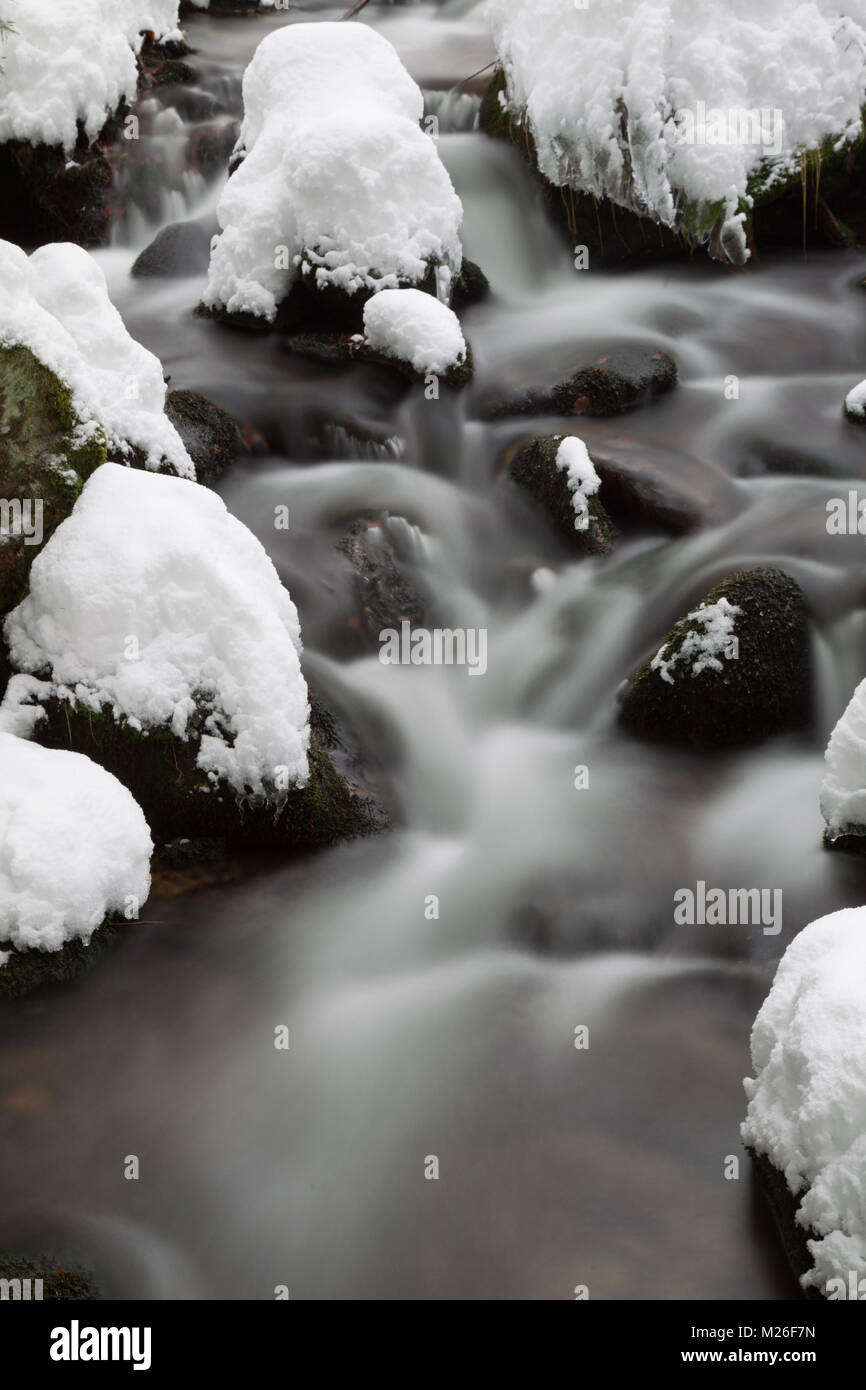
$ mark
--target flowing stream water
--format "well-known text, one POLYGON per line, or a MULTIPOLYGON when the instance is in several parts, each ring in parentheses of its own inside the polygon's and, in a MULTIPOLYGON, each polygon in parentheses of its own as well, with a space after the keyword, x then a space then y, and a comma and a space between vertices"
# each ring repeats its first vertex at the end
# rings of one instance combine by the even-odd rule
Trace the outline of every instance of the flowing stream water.
MULTIPOLYGON (((395 393, 381 368, 323 366, 292 356, 278 338, 234 333, 192 316, 203 280, 130 279, 128 267, 162 222, 212 212, 222 180, 182 174, 186 118, 169 113, 141 123, 165 173, 146 213, 131 181, 119 188, 128 210, 113 247, 97 254, 130 332, 160 356, 173 386, 200 390, 245 421, 259 448, 219 485, 227 506, 261 538, 300 609, 308 679, 355 728, 395 822, 388 833, 281 864, 248 865, 234 881, 156 897, 95 971, 0 1015, 1 1242, 27 1241, 88 1264, 116 1297, 270 1298, 284 1284, 293 1298, 571 1298, 580 1284, 595 1298, 783 1299, 797 1295, 739 1144, 750 1026, 784 946, 813 917, 863 900, 861 865, 822 849, 818 796, 825 739, 866 667, 864 540, 827 536, 824 505, 864 477, 863 434, 840 417, 842 395, 866 373, 865 257, 849 253, 772 256, 735 275, 704 261, 615 273, 578 272, 519 154, 471 129, 473 83, 429 101, 440 117, 439 149, 465 206, 464 249, 489 275, 494 294, 463 317, 476 359, 476 383, 458 396, 395 393), (817 679, 815 728, 749 751, 712 756, 653 748, 626 737, 616 726, 616 690, 677 618, 727 572, 753 563, 777 563, 802 583, 813 615, 817 679), (531 379, 552 380, 601 351, 634 344, 669 351, 682 380, 674 395, 624 418, 579 423, 591 452, 637 458, 687 490, 706 524, 678 539, 635 526, 606 560, 573 559, 546 523, 502 481, 503 453, 528 422, 481 420, 483 395, 531 379), (488 671, 382 666, 349 628, 350 582, 335 544, 346 516, 364 507, 388 512, 409 573, 444 624, 489 630, 488 671), (696 882, 783 890, 784 928, 674 926, 673 892, 696 882), (392 442, 365 446, 322 419, 350 422, 392 442), (291 530, 273 528, 277 504, 290 506, 291 530), (139 1156, 139 1181, 124 1179, 124 1159, 139 1156), (725 1178, 726 1156, 741 1156, 739 1180, 725 1178), (290 1028, 288 1051, 273 1047, 278 1026, 290 1028), (575 789, 575 766, 588 768, 589 787, 575 789)), ((387 35, 421 86, 445 92, 492 60, 479 6, 455 3, 367 8, 363 18, 387 35)), ((258 41, 277 24, 340 13, 314 7, 249 20, 198 16, 188 23, 200 88, 240 111, 240 77, 258 41)))

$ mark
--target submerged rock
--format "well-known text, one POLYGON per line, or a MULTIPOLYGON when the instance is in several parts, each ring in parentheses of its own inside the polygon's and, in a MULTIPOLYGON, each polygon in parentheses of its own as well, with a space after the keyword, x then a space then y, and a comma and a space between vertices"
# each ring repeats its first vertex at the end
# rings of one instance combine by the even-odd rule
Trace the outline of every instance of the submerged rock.
POLYGON ((407 620, 415 627, 424 623, 426 610, 425 602, 406 580, 401 572, 393 540, 394 524, 409 525, 400 519, 385 517, 355 521, 337 547, 344 555, 353 574, 355 593, 362 626, 371 644, 378 650, 380 635, 386 628, 399 628, 402 621, 407 620))
POLYGON ((586 497, 581 516, 577 514, 574 491, 569 485, 569 472, 558 460, 565 435, 536 437, 523 447, 510 463, 509 474, 511 480, 527 491, 548 514, 558 530, 575 548, 588 554, 604 555, 612 549, 615 533, 612 521, 597 491, 586 497))
POLYGON ((805 725, 811 714, 811 660, 805 599, 797 582, 776 568, 737 572, 711 590, 702 601, 672 628, 656 654, 641 665, 626 691, 620 710, 620 722, 642 737, 712 747, 727 747, 747 744, 805 725))
POLYGON ((642 349, 618 349, 601 355, 590 364, 573 367, 568 376, 552 387, 524 387, 506 397, 489 398, 482 404, 482 416, 488 418, 549 414, 606 417, 625 413, 675 389, 678 378, 676 363, 663 351, 652 352, 642 349))

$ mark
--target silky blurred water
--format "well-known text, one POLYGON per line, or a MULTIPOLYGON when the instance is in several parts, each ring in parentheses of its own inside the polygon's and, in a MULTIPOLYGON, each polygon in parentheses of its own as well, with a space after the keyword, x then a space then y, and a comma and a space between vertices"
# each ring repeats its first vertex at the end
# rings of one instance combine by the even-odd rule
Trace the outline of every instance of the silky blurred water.
MULTIPOLYGON (((245 873, 239 881, 153 902, 95 972, 0 1015, 1 1239, 46 1243, 89 1262, 118 1297, 272 1298, 279 1284, 294 1298, 571 1298, 580 1284, 595 1298, 777 1299, 798 1294, 754 1190, 738 1134, 750 1026, 786 942, 813 917, 862 900, 860 864, 823 852, 817 798, 825 739, 866 667, 864 541, 826 535, 825 504, 864 476, 864 434, 841 419, 841 398, 866 372, 865 257, 847 253, 766 257, 739 276, 704 261, 624 273, 578 272, 517 152, 466 129, 466 87, 434 104, 443 114, 439 148, 465 206, 465 252, 489 274, 494 294, 463 316, 478 374, 459 399, 400 392, 378 368, 326 368, 289 355, 280 339, 231 333, 192 316, 202 280, 131 280, 129 265, 157 228, 138 212, 99 259, 129 330, 161 357, 172 386, 199 389, 238 415, 260 444, 220 485, 227 506, 261 538, 300 608, 308 680, 355 729, 395 821, 388 835, 245 873), (748 752, 711 756, 644 747, 616 727, 616 689, 690 604, 729 571, 753 563, 776 563, 800 580, 811 608, 817 675, 815 727, 748 752), (591 453, 641 460, 692 498, 706 524, 679 539, 636 526, 607 560, 573 559, 543 520, 502 482, 504 450, 527 432, 526 422, 482 420, 485 394, 550 379, 603 350, 635 344, 672 353, 682 376, 677 393, 629 417, 580 422, 591 453), (349 514, 364 507, 407 519, 408 569, 442 624, 488 630, 488 670, 386 667, 358 648, 349 578, 334 545, 349 514), (696 882, 783 890, 784 928, 674 926, 673 892, 696 882), (366 451, 322 418, 373 431, 392 444, 366 451), (289 505, 291 530, 274 530, 274 506, 289 505), (140 1180, 123 1179, 128 1154, 140 1156, 140 1180), (740 1180, 724 1178, 727 1155, 741 1156, 740 1180), (290 1049, 274 1049, 279 1026, 289 1027, 290 1049), (589 787, 574 788, 576 766, 588 768, 589 787)), ((365 9, 423 85, 445 92, 491 61, 479 5, 450 3, 365 9)), ((198 16, 188 24, 204 90, 233 93, 258 40, 276 24, 341 12, 317 6, 250 20, 198 16)), ((220 184, 180 178, 170 159, 159 221, 213 210, 220 184)))

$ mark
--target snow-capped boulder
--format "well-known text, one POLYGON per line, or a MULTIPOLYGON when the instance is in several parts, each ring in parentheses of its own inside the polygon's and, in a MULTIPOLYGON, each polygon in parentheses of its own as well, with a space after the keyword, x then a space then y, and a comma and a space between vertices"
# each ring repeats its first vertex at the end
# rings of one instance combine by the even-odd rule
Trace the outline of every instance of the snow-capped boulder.
POLYGON ((749 1103, 741 1136, 754 1157, 784 1233, 788 1250, 805 1290, 832 1300, 866 1298, 866 907, 841 910, 811 923, 789 944, 752 1031, 751 1050, 755 1076, 744 1082, 749 1103))
POLYGON ((187 50, 178 27, 178 0, 29 0, 2 10, 14 27, 4 35, 0 55, 0 180, 4 188, 4 204, 0 211, 0 233, 30 246, 65 238, 93 247, 106 239, 110 219, 105 196, 112 183, 111 168, 96 139, 110 136, 124 107, 133 103, 142 71, 150 65, 161 81, 186 78, 190 71, 180 59, 187 50))
MULTIPOLYGON (((749 0, 730 0, 723 6, 692 0, 606 0, 605 5, 576 5, 573 0, 491 0, 489 11, 502 69, 482 112, 488 132, 509 135, 532 153, 542 175, 555 187, 571 190, 570 229, 579 243, 592 234, 595 201, 609 203, 709 249, 718 259, 742 265, 749 257, 746 223, 757 203, 799 190, 803 154, 814 160, 824 178, 859 137, 866 76, 866 15, 856 9, 843 15, 834 0, 768 0, 757 9, 749 0), (579 203, 582 196, 588 204, 585 217, 579 203)), ((607 244, 616 256, 632 230, 624 220, 609 219, 607 244)), ((653 233, 647 232, 643 249, 652 248, 653 233)), ((641 254, 639 235, 630 249, 641 254)))
POLYGON ((378 290, 428 282, 438 266, 457 276, 463 259, 459 233, 463 210, 432 139, 422 131, 423 96, 390 44, 367 25, 324 22, 288 25, 269 34, 259 46, 243 77, 244 117, 232 172, 216 211, 223 231, 214 244, 203 302, 207 309, 273 322, 293 288, 314 294, 319 311, 333 315, 352 313, 358 328, 363 301, 378 290))
POLYGON ((457 316, 448 306, 423 291, 408 289, 382 290, 366 302, 363 313, 364 334, 368 348, 407 364, 420 376, 465 377, 468 351, 457 316))
POLYGON ((757 569, 733 574, 717 586, 673 627, 655 653, 642 664, 627 689, 620 708, 620 721, 643 737, 718 747, 743 745, 804 725, 811 713, 811 656, 805 601, 798 583, 777 569, 757 569))
POLYGON ((548 513, 562 535, 577 549, 589 554, 606 554, 613 546, 614 528, 600 495, 601 482, 584 443, 577 435, 557 435, 534 438, 523 446, 510 462, 509 475, 513 481, 526 490, 548 513))
POLYGON ((866 678, 858 686, 831 734, 825 754, 826 770, 820 793, 820 806, 826 825, 826 840, 828 844, 848 848, 866 849, 866 738, 866 678))
MULTIPOLYGON (((95 762, 72 751, 47 749, 0 731, 0 993, 15 992, 34 974, 32 962, 23 959, 27 952, 56 953, 73 941, 84 948, 109 916, 136 918, 150 891, 151 836, 144 815, 127 789, 95 762)), ((51 962, 49 969, 62 974, 64 967, 51 962)))
POLYGON ((843 409, 846 417, 858 424, 866 424, 866 380, 862 380, 846 394, 843 409))
POLYGON ((106 457, 194 477, 194 466, 175 428, 165 414, 166 390, 160 361, 130 336, 109 297, 103 272, 89 254, 73 244, 50 244, 27 256, 18 246, 0 241, 0 469, 3 502, 0 511, 0 614, 21 597, 32 558, 70 509, 85 479, 106 457))
POLYGON ((352 818, 348 795, 320 746, 312 747, 308 694, 300 663, 300 628, 296 609, 260 543, 213 492, 190 481, 105 463, 91 475, 72 511, 32 564, 29 594, 7 618, 4 633, 14 671, 0 711, 0 727, 51 745, 74 746, 109 768, 134 792, 159 838, 250 834, 306 843, 333 838, 352 818))

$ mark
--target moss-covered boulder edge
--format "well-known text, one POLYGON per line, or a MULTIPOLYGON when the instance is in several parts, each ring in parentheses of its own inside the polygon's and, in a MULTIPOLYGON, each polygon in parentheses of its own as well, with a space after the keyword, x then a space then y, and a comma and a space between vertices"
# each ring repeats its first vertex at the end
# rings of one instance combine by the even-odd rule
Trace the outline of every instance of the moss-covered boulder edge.
MULTIPOLYGON (((588 248, 590 268, 693 255, 707 246, 715 259, 726 260, 720 232, 725 218, 724 202, 708 206, 682 204, 676 229, 571 188, 552 185, 538 170, 533 136, 521 112, 513 115, 505 103, 506 80, 503 68, 497 67, 480 105, 479 126, 489 137, 510 140, 532 167, 551 213, 569 238, 569 246, 588 248)), ((800 169, 767 185, 761 170, 750 182, 739 210, 744 214, 747 241, 752 253, 775 246, 801 247, 814 246, 856 247, 866 244, 866 199, 863 194, 863 171, 866 164, 866 115, 857 138, 839 150, 830 138, 817 150, 803 153, 800 169)))
MULTIPOLYGON (((113 213, 111 198, 113 175, 107 151, 123 138, 124 123, 133 109, 124 101, 108 118, 95 140, 88 138, 80 121, 75 149, 69 154, 59 146, 13 140, 0 144, 0 184, 5 192, 0 209, 0 239, 14 241, 28 251, 53 241, 72 241, 90 250, 108 241, 113 213)), ((159 43, 148 32, 138 56, 139 91, 194 79, 194 71, 185 60, 192 50, 182 38, 159 43)))
MULTIPOLYGON (((814 1262, 807 1241, 821 1239, 817 1232, 798 1223, 797 1213, 804 1194, 796 1196, 792 1193, 782 1172, 776 1168, 766 1155, 760 1154, 750 1146, 746 1146, 746 1151, 751 1161, 761 1190, 769 1205, 785 1253, 798 1282, 813 1268, 814 1262)), ((813 1301, 822 1301, 828 1296, 817 1287, 810 1285, 802 1289, 803 1297, 813 1301)))
MULTIPOLYGON (((30 1301, 36 1301, 37 1281, 41 1281, 41 1301, 100 1301, 103 1297, 93 1273, 77 1265, 64 1266, 53 1253, 31 1255, 11 1251, 7 1253, 0 1251, 0 1279, 10 1281, 20 1281, 22 1300, 25 1292, 25 1282, 29 1281, 30 1301)), ((17 1291, 10 1291, 10 1300, 16 1300, 17 1291)))
POLYGON ((12 515, 0 518, 0 524, 20 528, 0 545, 0 615, 6 614, 26 593, 29 569, 35 555, 69 513, 88 476, 107 459, 107 438, 98 427, 84 426, 75 409, 70 390, 26 346, 0 346, 0 475, 4 504, 20 510, 20 522, 12 515))
POLYGON ((525 444, 510 462, 508 472, 511 481, 527 492, 548 515, 559 533, 579 552, 595 555, 605 555, 612 549, 616 531, 599 492, 587 499, 589 524, 585 530, 576 530, 573 497, 568 485, 566 472, 555 462, 564 434, 536 437, 525 444))
MULTIPOLYGON (((721 656, 721 670, 705 669, 693 676, 686 660, 676 671, 672 684, 666 682, 649 657, 638 670, 624 694, 619 713, 620 722, 639 737, 718 748, 742 746, 807 725, 812 713, 811 655, 806 604, 801 588, 792 578, 774 567, 735 572, 688 609, 691 614, 701 603, 710 606, 723 598, 742 611, 735 617, 733 653, 721 656)), ((666 663, 674 657, 696 625, 686 616, 677 622, 656 649, 664 647, 666 663)))

